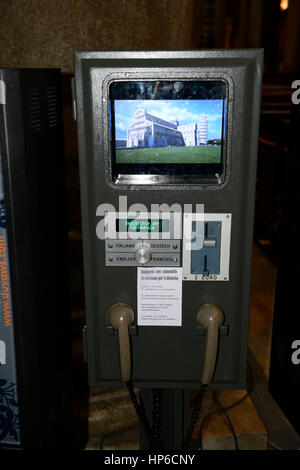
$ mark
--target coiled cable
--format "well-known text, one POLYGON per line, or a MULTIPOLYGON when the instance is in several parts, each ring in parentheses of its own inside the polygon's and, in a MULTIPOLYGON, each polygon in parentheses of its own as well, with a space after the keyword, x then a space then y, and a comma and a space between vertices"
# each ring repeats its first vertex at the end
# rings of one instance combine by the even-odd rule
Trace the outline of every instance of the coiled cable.
POLYGON ((183 450, 188 450, 190 449, 192 436, 194 429, 199 417, 203 400, 204 395, 207 388, 207 385, 205 385, 201 384, 198 394, 196 398, 194 407, 187 433, 183 446, 183 450))
POLYGON ((162 450, 163 446, 161 444, 161 438, 162 416, 162 405, 163 393, 163 389, 152 389, 153 400, 152 417, 152 430, 153 444, 156 449, 162 450))

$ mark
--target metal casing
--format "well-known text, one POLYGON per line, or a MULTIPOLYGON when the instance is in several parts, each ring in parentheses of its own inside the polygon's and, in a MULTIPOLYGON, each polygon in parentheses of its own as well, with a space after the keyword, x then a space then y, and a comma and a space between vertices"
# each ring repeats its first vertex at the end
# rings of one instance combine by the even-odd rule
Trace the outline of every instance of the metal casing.
POLYGON ((68 245, 62 103, 61 92, 61 73, 59 69, 26 69, 2 68, 0 72, 0 85, 2 89, 0 104, 0 148, 3 184, 1 199, 1 225, 7 235, 6 256, 2 263, 1 297, 3 301, 4 283, 10 294, 9 316, 12 322, 9 326, 3 322, 4 304, 0 302, 0 339, 6 341, 7 363, 0 366, 1 423, 5 424, 0 433, 0 441, 5 445, 18 445, 25 450, 36 450, 73 447, 72 417, 72 348, 67 249, 68 245), (13 329, 11 338, 2 333, 8 326, 13 329), (16 360, 13 365, 14 350, 16 360), (12 394, 17 389, 17 396, 12 394))
POLYGON ((79 151, 84 263, 87 340, 87 354, 90 386, 120 386, 119 372, 118 339, 109 334, 106 323, 106 312, 114 302, 124 302, 132 306, 135 311, 137 306, 137 280, 136 267, 115 267, 105 266, 105 242, 96 238, 96 209, 100 203, 109 203, 118 208, 120 196, 127 196, 128 206, 138 202, 144 204, 150 212, 150 204, 203 204, 207 213, 232 213, 230 267, 230 282, 183 282, 182 317, 182 327, 138 327, 131 336, 133 381, 137 387, 194 388, 200 385, 204 341, 204 337, 197 335, 196 312, 200 305, 211 301, 220 305, 224 312, 228 335, 221 336, 215 376, 211 388, 243 388, 246 383, 248 336, 248 321, 256 170, 263 50, 161 51, 75 52, 75 90, 79 151), (108 89, 111 80, 162 79, 170 80, 177 78, 224 79, 228 85, 227 131, 226 161, 224 177, 219 185, 203 184, 157 184, 139 185, 131 181, 126 185, 115 185, 111 180, 111 167, 109 143, 108 89))

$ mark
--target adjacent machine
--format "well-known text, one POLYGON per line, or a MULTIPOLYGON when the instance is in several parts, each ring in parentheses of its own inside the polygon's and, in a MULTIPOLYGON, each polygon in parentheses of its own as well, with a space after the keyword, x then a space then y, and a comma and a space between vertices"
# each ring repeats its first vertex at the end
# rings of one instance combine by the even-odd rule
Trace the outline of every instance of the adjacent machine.
POLYGON ((0 451, 8 446, 24 450, 65 449, 73 448, 72 361, 71 314, 69 294, 68 260, 67 253, 68 243, 63 120, 61 90, 61 74, 59 69, 30 69, 0 68, 0 451))
POLYGON ((242 388, 246 387, 249 301, 257 151, 263 50, 212 50, 208 51, 102 52, 75 52, 74 113, 78 127, 86 309, 86 325, 84 337, 91 386, 117 386, 127 385, 141 422, 141 448, 189 448, 192 430, 205 388, 242 388), (195 413, 188 425, 188 389, 199 389, 195 413), (154 404, 159 396, 161 413, 159 426, 154 404), (140 404, 136 399, 134 387, 140 389, 140 404))

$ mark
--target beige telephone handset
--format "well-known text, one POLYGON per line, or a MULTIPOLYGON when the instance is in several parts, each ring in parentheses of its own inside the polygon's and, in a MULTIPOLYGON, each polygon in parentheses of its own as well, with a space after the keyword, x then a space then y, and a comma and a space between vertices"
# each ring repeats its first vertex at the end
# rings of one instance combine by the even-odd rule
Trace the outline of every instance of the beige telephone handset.
POLYGON ((107 321, 118 333, 120 361, 121 376, 121 380, 125 382, 134 406, 141 425, 150 443, 153 443, 153 436, 143 409, 139 404, 135 395, 131 378, 131 352, 129 332, 129 327, 134 321, 134 312, 131 306, 125 303, 116 303, 110 307, 107 313, 107 321))
MULTIPOLYGON (((222 324, 224 320, 224 315, 221 309, 218 305, 212 303, 208 303, 201 306, 197 311, 196 319, 197 323, 205 328, 205 337, 206 337, 202 377, 202 384, 206 385, 210 383, 213 377, 216 363, 218 344, 219 328, 222 324)), ((131 377, 131 351, 128 327, 134 322, 134 313, 132 307, 125 303, 116 303, 110 307, 107 313, 107 321, 114 329, 118 331, 119 347, 120 358, 121 378, 122 382, 128 382, 131 377)))
POLYGON ((112 305, 107 312, 107 322, 118 332, 119 348, 120 359, 121 377, 122 382, 128 382, 131 378, 131 352, 129 334, 128 328, 134 321, 134 314, 133 310, 131 306, 125 303, 117 303, 112 305))
MULTIPOLYGON (((132 307, 125 303, 116 303, 110 307, 107 313, 107 321, 118 333, 121 375, 121 379, 127 386, 141 424, 150 442, 153 442, 153 436, 143 411, 139 406, 135 396, 131 379, 131 353, 129 333, 129 327, 134 321, 134 313, 132 307)), ((219 328, 224 320, 224 315, 221 309, 217 304, 209 303, 201 306, 197 311, 196 319, 198 324, 205 328, 205 335, 206 339, 202 375, 202 386, 208 385, 212 380, 215 369, 218 345, 219 328)), ((185 441, 183 445, 183 449, 188 449, 192 433, 201 404, 204 388, 201 387, 196 401, 196 405, 193 413, 185 441)))
POLYGON ((207 385, 211 382, 214 374, 216 362, 218 346, 219 329, 224 321, 224 315, 220 307, 213 303, 208 303, 201 306, 197 311, 196 319, 197 323, 205 328, 205 347, 202 376, 202 384, 207 385))

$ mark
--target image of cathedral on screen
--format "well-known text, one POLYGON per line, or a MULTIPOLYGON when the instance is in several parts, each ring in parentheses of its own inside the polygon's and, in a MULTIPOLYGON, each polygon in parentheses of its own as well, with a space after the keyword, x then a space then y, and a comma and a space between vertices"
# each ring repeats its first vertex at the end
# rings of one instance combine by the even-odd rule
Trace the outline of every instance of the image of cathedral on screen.
POLYGON ((170 121, 164 120, 149 113, 144 109, 138 109, 133 116, 133 124, 127 129, 127 141, 116 141, 117 147, 138 148, 177 146, 198 146, 207 145, 208 139, 208 125, 206 115, 200 116, 198 123, 191 124, 179 125, 179 121, 175 119, 170 121))

